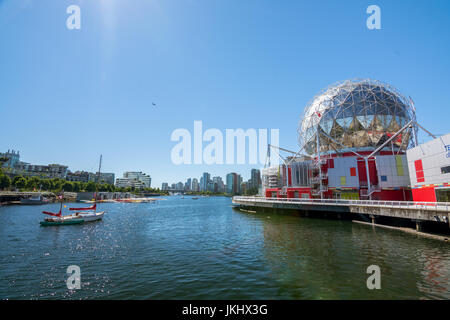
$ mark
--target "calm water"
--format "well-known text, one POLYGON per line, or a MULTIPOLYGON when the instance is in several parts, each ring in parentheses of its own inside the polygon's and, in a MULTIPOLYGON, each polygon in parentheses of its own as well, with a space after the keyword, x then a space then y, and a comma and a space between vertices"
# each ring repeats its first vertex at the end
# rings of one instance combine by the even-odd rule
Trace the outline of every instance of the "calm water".
POLYGON ((342 221, 300 218, 293 216, 243 213, 232 209, 230 198, 215 197, 193 200, 188 197, 170 197, 154 204, 101 204, 101 210, 108 210, 103 221, 88 224, 57 227, 40 227, 39 222, 43 217, 41 210, 57 210, 58 205, 36 206, 13 206, 0 208, 0 299, 53 299, 57 298, 86 299, 393 299, 450 298, 450 245, 440 241, 422 238, 396 231, 373 228, 342 221), (66 288, 66 268, 70 265, 80 265, 82 286, 80 290, 71 291, 66 288), (381 267, 381 290, 368 290, 366 286, 366 268, 373 263, 381 267))

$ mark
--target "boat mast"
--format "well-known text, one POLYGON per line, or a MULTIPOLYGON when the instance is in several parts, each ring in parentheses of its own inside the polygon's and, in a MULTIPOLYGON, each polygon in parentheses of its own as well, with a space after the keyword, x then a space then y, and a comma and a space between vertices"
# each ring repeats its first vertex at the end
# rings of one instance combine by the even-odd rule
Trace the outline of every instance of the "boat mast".
POLYGON ((99 167, 97 177, 97 185, 100 181, 100 177, 101 173, 100 175, 102 160, 102 155, 100 155, 99 167))
POLYGON ((101 171, 102 159, 102 155, 100 155, 99 166, 98 172, 97 175, 96 193, 95 196, 95 204, 96 206, 96 202, 98 197, 98 186, 100 182, 101 171))

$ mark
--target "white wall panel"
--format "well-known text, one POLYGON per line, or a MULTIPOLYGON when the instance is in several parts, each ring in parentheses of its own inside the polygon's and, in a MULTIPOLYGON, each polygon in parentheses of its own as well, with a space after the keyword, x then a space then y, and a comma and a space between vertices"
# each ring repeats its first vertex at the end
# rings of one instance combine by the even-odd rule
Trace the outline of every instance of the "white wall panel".
POLYGON ((407 158, 410 175, 411 185, 421 185, 449 183, 450 181, 450 173, 444 174, 440 173, 442 167, 450 166, 450 134, 446 135, 407 150, 407 158), (422 159, 425 181, 418 183, 417 180, 414 161, 422 159))

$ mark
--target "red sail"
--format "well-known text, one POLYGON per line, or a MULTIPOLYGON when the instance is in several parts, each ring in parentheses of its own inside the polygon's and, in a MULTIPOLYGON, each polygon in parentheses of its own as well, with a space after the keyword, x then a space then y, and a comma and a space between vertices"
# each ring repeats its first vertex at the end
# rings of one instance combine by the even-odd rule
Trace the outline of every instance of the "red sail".
POLYGON ((69 208, 69 210, 76 211, 91 210, 96 210, 96 202, 94 205, 90 207, 80 208, 69 208))
POLYGON ((58 213, 55 213, 44 211, 41 213, 46 214, 48 215, 60 217, 61 215, 61 209, 58 213))

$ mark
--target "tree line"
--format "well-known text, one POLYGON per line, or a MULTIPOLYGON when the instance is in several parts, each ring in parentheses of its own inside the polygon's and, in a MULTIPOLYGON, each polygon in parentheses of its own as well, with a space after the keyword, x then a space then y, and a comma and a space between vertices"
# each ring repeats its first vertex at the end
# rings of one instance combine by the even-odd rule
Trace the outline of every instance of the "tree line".
POLYGON ((88 182, 75 182, 57 178, 43 178, 34 176, 32 177, 20 176, 22 175, 16 176, 12 179, 3 173, 0 168, 0 190, 38 191, 39 190, 43 191, 58 192, 64 191, 67 192, 118 192, 145 193, 166 193, 160 191, 160 189, 153 188, 135 189, 134 187, 120 188, 110 184, 102 183, 97 183, 92 181, 88 182))

